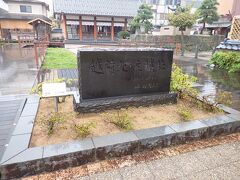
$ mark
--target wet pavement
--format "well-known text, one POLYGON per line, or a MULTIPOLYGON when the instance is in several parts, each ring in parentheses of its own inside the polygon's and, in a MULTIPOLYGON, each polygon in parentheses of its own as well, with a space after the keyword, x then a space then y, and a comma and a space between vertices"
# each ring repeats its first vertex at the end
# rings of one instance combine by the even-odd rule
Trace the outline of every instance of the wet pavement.
POLYGON ((28 94, 30 91, 33 85, 38 71, 36 65, 35 66, 34 49, 32 48, 20 48, 19 49, 18 44, 5 44, 7 45, 0 46, 0 95, 19 94, 28 94))
POLYGON ((184 72, 195 76, 198 78, 196 85, 196 86, 200 91, 201 95, 206 96, 211 96, 211 98, 214 98, 217 93, 224 91, 231 92, 233 97, 231 107, 235 109, 240 110, 240 74, 230 74, 222 70, 217 69, 213 70, 208 67, 207 68, 208 60, 206 59, 199 59, 184 57, 175 57, 175 62, 182 68, 184 72))
POLYGON ((11 135, 14 129, 19 118, 25 103, 26 98, 23 96, 1 96, 0 99, 0 161, 5 150, 5 148, 9 142, 11 135))
MULTIPOLYGON (((37 67, 35 64, 34 52, 33 48, 18 48, 18 44, 8 44, 4 46, 0 46, 0 95, 17 94, 25 94, 29 93, 34 83, 35 79, 37 75, 37 67)), ((198 59, 192 58, 194 54, 187 55, 187 53, 185 57, 178 56, 174 57, 174 61, 183 68, 183 71, 189 74, 196 76, 198 79, 196 86, 200 91, 202 95, 210 95, 213 97, 222 90, 227 91, 232 93, 233 97, 233 103, 231 106, 236 109, 240 110, 240 74, 229 74, 223 71, 219 70, 212 70, 207 67, 208 60, 212 53, 206 53, 198 59)), ((46 78, 39 78, 36 79, 40 82, 46 78)), ((42 75, 44 76, 44 72, 42 75)))

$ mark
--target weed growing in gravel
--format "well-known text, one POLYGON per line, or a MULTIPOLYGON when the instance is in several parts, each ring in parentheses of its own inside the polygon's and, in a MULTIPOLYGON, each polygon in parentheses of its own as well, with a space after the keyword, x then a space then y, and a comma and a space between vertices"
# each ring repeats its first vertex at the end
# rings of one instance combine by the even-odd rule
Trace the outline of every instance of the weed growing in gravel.
POLYGON ((107 119, 110 123, 112 123, 121 129, 126 130, 132 130, 133 128, 132 119, 129 115, 127 111, 127 110, 120 109, 122 110, 118 110, 114 113, 110 113, 112 114, 108 113, 104 114, 107 119))
POLYGON ((61 126, 64 121, 65 121, 64 114, 57 112, 53 113, 51 113, 47 116, 43 116, 45 117, 41 118, 40 123, 43 128, 46 128, 48 135, 52 135, 57 128, 63 128, 65 127, 61 126))
POLYGON ((82 138, 86 137, 91 134, 91 129, 94 128, 95 128, 95 124, 91 122, 92 123, 79 124, 81 125, 76 124, 74 125, 74 129, 77 135, 77 137, 82 137, 82 138))
POLYGON ((183 106, 177 109, 178 114, 181 116, 181 117, 183 121, 187 121, 192 119, 193 116, 191 111, 186 107, 183 106))

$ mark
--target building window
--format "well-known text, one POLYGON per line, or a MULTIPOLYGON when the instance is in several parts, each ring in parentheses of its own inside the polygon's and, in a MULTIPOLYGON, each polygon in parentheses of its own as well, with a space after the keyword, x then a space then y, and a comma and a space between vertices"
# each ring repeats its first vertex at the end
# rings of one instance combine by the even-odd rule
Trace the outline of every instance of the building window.
POLYGON ((174 5, 181 5, 181 0, 174 0, 174 5))
POLYGON ((157 5, 159 4, 159 0, 152 0, 152 4, 157 5))
POLYGON ((32 13, 32 7, 31 6, 21 5, 20 6, 20 12, 28 13, 32 13))
POLYGON ((145 4, 158 5, 160 1, 161 0, 141 0, 141 2, 145 4))
POLYGON ((165 5, 178 5, 179 4, 180 5, 181 4, 181 0, 165 0, 165 5))

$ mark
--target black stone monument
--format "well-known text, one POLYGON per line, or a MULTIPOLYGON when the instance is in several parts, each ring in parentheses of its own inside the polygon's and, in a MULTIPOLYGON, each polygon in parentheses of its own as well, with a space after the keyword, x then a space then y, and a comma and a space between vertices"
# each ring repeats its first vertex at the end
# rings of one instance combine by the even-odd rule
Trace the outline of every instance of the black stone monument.
POLYGON ((176 100, 176 94, 172 93, 169 93, 170 89, 171 72, 172 68, 173 52, 172 50, 167 50, 159 48, 117 48, 111 49, 107 48, 101 49, 88 48, 86 49, 82 49, 78 51, 78 61, 79 83, 79 96, 74 96, 75 98, 74 102, 76 111, 83 112, 91 112, 124 107, 129 106, 140 106, 149 105, 155 103, 174 103, 176 100))

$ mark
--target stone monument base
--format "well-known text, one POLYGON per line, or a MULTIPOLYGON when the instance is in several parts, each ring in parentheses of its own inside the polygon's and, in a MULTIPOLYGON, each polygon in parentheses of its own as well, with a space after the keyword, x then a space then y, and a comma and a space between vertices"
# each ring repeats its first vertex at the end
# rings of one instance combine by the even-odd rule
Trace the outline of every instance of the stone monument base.
POLYGON ((78 94, 74 94, 74 98, 73 100, 74 106, 74 110, 81 113, 99 112, 101 111, 113 109, 118 109, 130 107, 149 106, 155 104, 163 104, 176 103, 177 101, 177 94, 175 93, 164 93, 158 94, 160 93, 156 93, 152 94, 143 94, 133 95, 114 97, 103 98, 93 99, 80 101, 80 95, 78 94))

